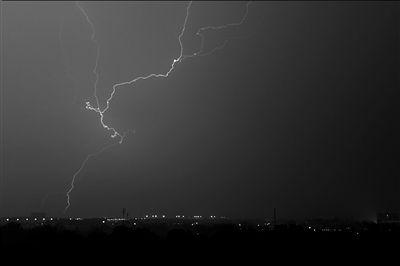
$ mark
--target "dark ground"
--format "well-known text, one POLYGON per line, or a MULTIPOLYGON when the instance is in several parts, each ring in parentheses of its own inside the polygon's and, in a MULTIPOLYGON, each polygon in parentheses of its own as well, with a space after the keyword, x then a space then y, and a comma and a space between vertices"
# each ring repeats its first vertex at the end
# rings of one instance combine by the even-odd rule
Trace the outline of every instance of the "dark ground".
POLYGON ((226 264, 228 260, 261 258, 267 262, 277 259, 282 260, 314 259, 321 254, 326 262, 351 255, 359 260, 378 255, 384 259, 391 254, 396 254, 400 238, 400 228, 395 226, 384 226, 372 223, 364 226, 362 233, 351 230, 344 232, 313 232, 296 225, 281 225, 272 230, 260 231, 249 226, 240 228, 232 224, 201 225, 194 229, 154 224, 137 228, 133 228, 123 223, 111 228, 97 227, 87 232, 76 230, 67 229, 59 225, 48 225, 25 228, 16 223, 8 223, 0 228, 1 249, 5 254, 14 256, 19 259, 18 254, 30 254, 39 260, 50 261, 50 256, 55 256, 57 263, 61 257, 66 260, 78 258, 88 258, 93 262, 107 258, 134 262, 139 259, 146 259, 150 262, 161 262, 172 259, 185 263, 192 261, 198 262, 216 256, 222 258, 226 264), (164 227, 165 234, 160 234, 160 227, 164 227))

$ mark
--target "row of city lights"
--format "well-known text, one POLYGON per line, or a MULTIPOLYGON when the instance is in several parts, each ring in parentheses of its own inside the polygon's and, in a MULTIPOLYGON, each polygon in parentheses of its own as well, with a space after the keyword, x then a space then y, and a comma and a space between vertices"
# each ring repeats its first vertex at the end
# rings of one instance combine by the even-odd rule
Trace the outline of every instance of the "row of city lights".
MULTIPOLYGON (((4 220, 8 222, 11 221, 38 221, 54 221, 52 220, 57 219, 59 218, 54 218, 49 218, 7 218, 4 220)), ((137 220, 142 220, 149 219, 154 218, 152 219, 161 218, 167 218, 167 216, 165 215, 161 215, 154 214, 150 215, 145 215, 144 217, 140 218, 136 217, 132 219, 137 220)), ((128 219, 122 218, 108 218, 105 220, 110 221, 121 221, 126 220, 128 219)), ((204 217, 200 215, 195 215, 191 218, 197 219, 201 219, 204 217)), ((78 217, 76 218, 66 218, 70 220, 70 221, 75 220, 83 220, 83 218, 78 217)), ((175 215, 175 218, 179 218, 181 219, 185 218, 185 215, 175 215)), ((218 218, 214 215, 209 216, 210 219, 214 219, 218 218)), ((226 219, 226 217, 221 216, 220 218, 222 219, 226 219)), ((191 217, 186 217, 189 218, 191 217)))
MULTIPOLYGON (((33 221, 31 220, 36 221, 46 221, 46 218, 31 218, 33 219, 25 218, 15 218, 15 221, 29 221, 29 220, 33 221)), ((5 220, 8 222, 14 220, 11 218, 6 218, 5 220)), ((51 218, 48 218, 47 221, 52 221, 55 219, 51 218)))

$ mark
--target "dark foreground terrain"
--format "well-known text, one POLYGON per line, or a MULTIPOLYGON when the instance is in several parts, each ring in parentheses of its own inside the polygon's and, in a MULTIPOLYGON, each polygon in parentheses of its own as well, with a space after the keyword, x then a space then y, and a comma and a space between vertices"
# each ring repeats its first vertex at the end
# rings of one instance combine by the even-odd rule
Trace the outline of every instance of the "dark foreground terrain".
POLYGON ((83 230, 77 227, 68 227, 58 223, 27 227, 15 222, 11 222, 0 226, 1 252, 8 255, 15 254, 34 254, 45 259, 52 255, 61 256, 65 259, 83 256, 90 257, 93 261, 109 255, 117 255, 119 259, 127 258, 134 260, 139 257, 154 261, 161 261, 167 258, 203 259, 214 254, 223 255, 231 260, 249 254, 262 257, 268 260, 269 256, 281 259, 296 259, 297 255, 313 257, 318 254, 326 254, 328 260, 347 254, 368 258, 371 254, 397 254, 400 246, 400 231, 398 226, 382 226, 375 224, 369 224, 357 230, 323 231, 322 229, 314 230, 309 227, 293 225, 282 225, 271 228, 260 228, 256 226, 240 226, 231 223, 178 225, 163 223, 155 223, 138 225, 124 222, 118 223, 111 226, 103 225, 83 230))

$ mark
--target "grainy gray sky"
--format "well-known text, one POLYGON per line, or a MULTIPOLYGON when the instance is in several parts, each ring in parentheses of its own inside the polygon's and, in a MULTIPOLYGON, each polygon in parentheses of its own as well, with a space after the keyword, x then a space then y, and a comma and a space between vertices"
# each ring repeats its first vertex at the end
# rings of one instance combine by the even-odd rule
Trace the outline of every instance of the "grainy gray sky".
MULTIPOLYGON (((168 79, 151 79, 119 87, 104 121, 121 132, 134 128, 136 133, 127 137, 124 142, 91 159, 77 178, 67 215, 88 217, 117 215, 124 206, 135 216, 147 213, 219 215, 234 217, 271 217, 273 208, 277 206, 280 217, 299 218, 314 216, 331 216, 373 218, 377 210, 399 210, 399 126, 398 113, 400 45, 399 3, 363 2, 340 3, 304 2, 255 2, 250 5, 247 19, 241 26, 207 33, 205 46, 212 48, 229 39, 225 48, 209 56, 188 59, 179 64, 168 79)), ((85 100, 93 101, 94 68, 96 47, 91 40, 91 28, 74 2, 2 2, 3 8, 3 66, 5 175, 1 192, 1 215, 26 215, 33 211, 43 210, 52 215, 62 215, 71 178, 87 155, 114 141, 101 126, 95 112, 85 110, 85 100)), ((103 108, 114 84, 152 73, 165 73, 179 53, 178 37, 185 17, 187 2, 126 2, 85 2, 81 3, 93 23, 100 48, 98 96, 103 108)), ((230 23, 240 20, 245 10, 246 2, 196 2, 192 5, 183 41, 184 53, 189 54, 197 50, 201 41, 194 35, 200 27, 230 23)))

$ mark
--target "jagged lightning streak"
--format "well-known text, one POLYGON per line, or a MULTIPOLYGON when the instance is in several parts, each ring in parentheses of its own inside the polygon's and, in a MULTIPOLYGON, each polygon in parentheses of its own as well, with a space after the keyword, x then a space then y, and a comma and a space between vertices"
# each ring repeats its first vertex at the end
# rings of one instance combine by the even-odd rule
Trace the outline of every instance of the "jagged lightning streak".
POLYGON ((70 205, 70 194, 74 188, 75 180, 76 178, 80 173, 83 169, 90 158, 96 156, 100 154, 106 150, 118 144, 119 143, 114 143, 104 147, 98 151, 94 153, 89 154, 82 163, 80 167, 75 173, 72 178, 71 184, 69 189, 66 194, 67 198, 67 204, 64 210, 64 214, 67 211, 70 205))
MULTIPOLYGON (((90 102, 86 102, 86 108, 90 110, 94 111, 100 115, 100 121, 105 129, 114 131, 111 137, 122 136, 113 128, 108 126, 103 122, 104 114, 110 107, 110 103, 113 98, 116 91, 117 87, 125 85, 131 85, 136 82, 140 80, 145 80, 151 78, 167 78, 174 69, 176 64, 184 58, 183 51, 182 37, 185 31, 189 15, 189 10, 193 1, 190 1, 186 9, 186 14, 182 29, 178 37, 180 48, 180 52, 179 57, 175 58, 172 63, 170 69, 165 73, 161 73, 157 74, 153 73, 146 76, 141 76, 129 81, 114 84, 112 87, 112 91, 109 97, 106 101, 106 106, 101 112, 98 101, 97 99, 97 107, 93 107, 90 102)), ((122 137, 119 142, 122 143, 123 139, 122 137)), ((94 35, 92 35, 92 39, 94 39, 94 35)), ((87 14, 86 17, 89 21, 87 14)))
POLYGON ((207 31, 208 30, 220 30, 225 29, 231 27, 238 26, 242 25, 245 21, 247 17, 249 10, 249 6, 252 1, 248 1, 246 4, 246 9, 244 14, 239 22, 235 22, 222 25, 218 26, 209 26, 201 27, 195 34, 201 38, 201 43, 199 51, 188 57, 198 56, 197 55, 203 56, 208 55, 209 55, 213 53, 217 50, 223 49, 226 45, 228 41, 227 40, 221 45, 216 47, 209 52, 205 53, 203 53, 205 37, 203 32, 207 31))
MULTIPOLYGON (((84 16, 86 20, 90 26, 92 31, 91 37, 91 41, 95 44, 96 50, 96 54, 95 65, 92 72, 95 76, 94 89, 94 93, 93 95, 96 101, 97 107, 91 107, 90 102, 86 102, 86 108, 94 111, 99 114, 100 118, 101 125, 108 131, 112 131, 111 137, 118 137, 121 139, 117 142, 121 144, 126 134, 121 134, 112 127, 110 127, 103 122, 103 117, 104 110, 101 112, 100 107, 99 101, 97 95, 97 86, 99 78, 99 75, 97 70, 100 52, 100 47, 95 37, 95 30, 94 25, 87 14, 84 8, 78 2, 74 3, 84 16)), ((90 154, 86 156, 78 170, 74 174, 71 181, 70 186, 66 194, 67 200, 67 204, 64 210, 64 214, 70 206, 70 193, 73 191, 76 177, 78 176, 90 158, 96 156, 100 154, 106 150, 116 145, 117 143, 113 143, 104 147, 98 151, 90 154)))
MULTIPOLYGON (((99 78, 97 70, 100 52, 100 47, 96 39, 96 35, 94 25, 83 7, 76 1, 76 5, 84 16, 90 26, 92 31, 91 38, 96 47, 96 57, 94 69, 92 71, 95 76, 94 89, 94 97, 96 101, 96 106, 93 106, 88 100, 86 103, 86 109, 96 112, 99 116, 100 123, 106 130, 112 132, 111 136, 112 138, 119 137, 119 143, 120 145, 123 141, 125 134, 121 134, 114 128, 104 123, 104 113, 109 110, 111 102, 117 90, 117 87, 127 85, 132 85, 138 81, 153 78, 167 78, 175 68, 176 64, 187 58, 192 58, 198 56, 204 56, 209 55, 225 47, 228 41, 227 40, 221 45, 214 48, 210 52, 203 53, 204 45, 204 40, 205 38, 203 32, 207 30, 219 30, 234 26, 238 26, 242 25, 247 17, 250 1, 246 5, 246 10, 244 15, 239 22, 231 23, 218 26, 208 26, 200 28, 197 32, 196 35, 200 36, 201 40, 200 50, 192 54, 186 55, 183 54, 183 49, 182 38, 186 30, 186 27, 189 15, 189 11, 192 4, 191 0, 186 7, 186 13, 183 25, 179 35, 178 34, 178 39, 180 47, 180 52, 178 57, 173 59, 173 61, 169 69, 164 73, 152 73, 146 76, 141 76, 129 81, 114 84, 112 87, 112 91, 106 101, 106 105, 103 110, 101 110, 97 94, 97 85, 99 78)), ((74 188, 75 180, 90 158, 99 154, 118 143, 115 143, 105 147, 99 151, 88 155, 82 163, 79 169, 73 176, 70 188, 67 192, 67 205, 65 208, 64 213, 67 211, 70 205, 70 194, 74 188)))
MULTIPOLYGON (((95 73, 96 77, 95 88, 95 95, 97 107, 92 106, 90 102, 86 102, 86 108, 90 110, 94 111, 99 114, 101 123, 103 127, 108 130, 113 132, 112 137, 120 136, 120 143, 122 143, 123 139, 118 131, 104 123, 104 113, 109 109, 111 101, 116 93, 117 87, 127 85, 131 85, 141 80, 145 80, 151 78, 167 78, 175 68, 176 64, 187 58, 191 58, 197 56, 202 56, 209 55, 213 53, 218 50, 223 49, 226 45, 228 41, 226 41, 221 45, 216 47, 207 53, 203 53, 204 45, 204 36, 203 31, 211 29, 212 30, 219 30, 234 26, 238 26, 242 25, 247 17, 250 1, 246 3, 246 10, 244 15, 239 22, 231 23, 219 26, 211 26, 203 27, 198 30, 196 34, 201 37, 201 45, 199 51, 196 52, 190 55, 184 55, 183 52, 182 36, 184 35, 189 15, 189 11, 193 1, 190 1, 186 8, 186 14, 182 28, 178 38, 179 43, 180 47, 180 52, 178 57, 174 59, 168 71, 164 73, 152 73, 146 76, 141 76, 129 81, 113 84, 110 96, 106 101, 106 105, 104 109, 100 110, 98 98, 96 94, 97 90, 96 86, 98 79, 97 67, 98 59, 99 54, 97 54, 96 63, 93 73, 95 73)), ((92 35, 91 39, 95 42, 98 48, 97 50, 99 53, 99 47, 97 42, 95 39, 95 33, 93 24, 90 20, 87 14, 82 7, 78 5, 80 9, 85 16, 92 29, 92 35)))
MULTIPOLYGON (((108 131, 112 131, 111 137, 113 138, 118 137, 120 138, 119 143, 122 143, 123 139, 123 135, 118 132, 115 128, 111 127, 104 123, 104 113, 108 108, 108 99, 107 102, 107 106, 102 111, 100 108, 99 100, 97 96, 97 86, 99 78, 99 74, 97 70, 100 53, 100 46, 98 42, 95 37, 96 35, 95 28, 93 23, 90 19, 84 8, 80 5, 79 6, 79 2, 76 2, 76 5, 84 16, 86 20, 90 26, 92 31, 91 38, 92 42, 95 44, 96 48, 96 54, 95 65, 92 72, 95 76, 94 89, 94 97, 96 101, 96 105, 97 107, 92 106, 88 100, 86 103, 86 109, 88 109, 96 112, 99 116, 101 125, 108 131)), ((113 96, 113 92, 110 97, 111 99, 113 96)))

